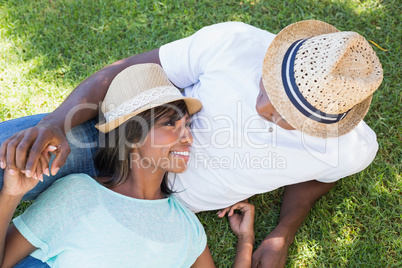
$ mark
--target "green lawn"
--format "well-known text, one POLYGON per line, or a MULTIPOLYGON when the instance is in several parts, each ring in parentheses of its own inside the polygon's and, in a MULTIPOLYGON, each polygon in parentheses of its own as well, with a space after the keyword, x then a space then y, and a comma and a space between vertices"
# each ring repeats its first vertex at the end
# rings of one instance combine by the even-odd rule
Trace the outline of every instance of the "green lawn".
MULTIPOLYGON (((388 51, 373 46, 383 66, 384 72, 384 81, 374 96, 373 103, 365 121, 376 131, 380 148, 376 159, 365 171, 341 180, 330 193, 319 201, 297 233, 295 243, 291 246, 286 267, 402 267, 402 254, 401 147, 401 57, 401 2, 396 0, 332 0, 313 1, 309 0, 224 1, 164 0, 159 1, 83 0, 38 0, 32 1, 0 0, 0 121, 37 113, 50 112, 58 106, 77 84, 100 68, 121 58, 159 47, 163 44, 189 35, 206 25, 227 21, 241 21, 277 33, 288 24, 305 19, 318 19, 332 24, 341 30, 354 30, 388 51)), ((226 219, 218 219, 213 211, 198 214, 208 234, 211 251, 218 267, 230 267, 234 258, 236 242, 226 219)), ((277 224, 283 188, 273 192, 253 197, 250 201, 256 205, 256 248, 261 241, 277 224)))

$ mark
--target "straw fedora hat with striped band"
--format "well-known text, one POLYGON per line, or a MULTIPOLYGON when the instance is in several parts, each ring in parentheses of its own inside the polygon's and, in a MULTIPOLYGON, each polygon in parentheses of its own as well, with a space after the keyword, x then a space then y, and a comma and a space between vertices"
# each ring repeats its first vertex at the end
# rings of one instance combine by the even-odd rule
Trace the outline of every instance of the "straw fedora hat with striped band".
POLYGON ((294 128, 306 134, 317 137, 328 138, 341 136, 349 132, 362 121, 368 110, 372 99, 372 95, 382 82, 383 76, 382 68, 378 58, 369 43, 362 36, 355 32, 342 32, 324 21, 308 20, 292 24, 283 29, 274 39, 267 51, 264 59, 262 80, 269 99, 280 115, 294 128))
POLYGON ((95 127, 104 133, 106 133, 116 128, 131 118, 146 110, 172 102, 180 100, 184 101, 190 115, 194 114, 201 110, 202 106, 201 102, 197 99, 183 96, 180 92, 169 80, 161 66, 149 63, 151 64, 140 64, 131 66, 125 69, 116 76, 110 85, 102 104, 101 108, 105 121, 98 123, 95 127))

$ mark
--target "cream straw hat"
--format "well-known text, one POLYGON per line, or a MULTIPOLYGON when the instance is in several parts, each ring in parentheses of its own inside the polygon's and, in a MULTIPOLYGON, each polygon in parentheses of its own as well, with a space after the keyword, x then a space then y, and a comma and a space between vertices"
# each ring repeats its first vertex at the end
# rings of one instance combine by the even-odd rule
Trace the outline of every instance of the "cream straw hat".
POLYGON ((202 106, 201 102, 196 98, 183 97, 179 90, 171 83, 162 68, 156 64, 138 64, 125 69, 116 76, 110 85, 101 107, 102 112, 105 118, 105 122, 99 122, 95 127, 104 133, 111 131, 134 116, 146 110, 178 100, 183 100, 186 104, 189 114, 191 115, 201 110, 202 106))
POLYGON ((269 47, 266 53, 263 66, 263 83, 269 98, 275 108, 284 119, 295 128, 309 135, 319 137, 338 137, 351 131, 364 117, 368 110, 372 99, 372 95, 382 82, 383 74, 381 65, 374 51, 364 37, 354 32, 341 32, 334 27, 324 22, 313 20, 308 20, 292 24, 283 29, 275 38, 269 47))

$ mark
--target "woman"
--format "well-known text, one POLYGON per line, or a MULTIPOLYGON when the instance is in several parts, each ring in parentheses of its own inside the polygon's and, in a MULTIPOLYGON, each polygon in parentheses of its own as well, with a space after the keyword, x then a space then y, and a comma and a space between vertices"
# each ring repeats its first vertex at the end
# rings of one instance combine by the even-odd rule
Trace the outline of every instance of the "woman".
MULTIPOLYGON (((95 157, 95 163, 100 173, 96 180, 84 174, 70 175, 57 181, 47 190, 20 216, 13 220, 14 225, 8 226, 14 212, 23 195, 38 184, 38 179, 27 177, 21 173, 13 175, 6 173, 0 195, 0 259, 3 267, 10 267, 29 255, 54 267, 215 267, 206 242, 205 233, 197 217, 172 195, 166 180, 167 172, 179 173, 186 170, 193 137, 189 130, 190 116, 200 110, 202 106, 197 99, 183 97, 167 78, 160 66, 153 64, 143 64, 127 68, 113 80, 101 107, 106 121, 95 126, 102 132, 106 134, 95 157)), ((251 265, 251 256, 254 239, 253 227, 254 207, 246 203, 240 203, 221 211, 218 216, 229 215, 231 227, 239 239, 235 266, 246 267, 251 265), (240 210, 241 214, 234 214, 235 209, 240 210)))

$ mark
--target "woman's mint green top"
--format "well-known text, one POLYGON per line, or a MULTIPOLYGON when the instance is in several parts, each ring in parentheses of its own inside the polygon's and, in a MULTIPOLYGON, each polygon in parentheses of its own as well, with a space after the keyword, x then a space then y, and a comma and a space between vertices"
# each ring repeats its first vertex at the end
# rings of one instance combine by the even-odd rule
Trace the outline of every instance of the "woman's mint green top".
POLYGON ((32 205, 20 216, 14 219, 15 226, 26 239, 38 249, 30 255, 54 267, 190 267, 204 250, 206 246, 206 236, 203 228, 196 216, 174 197, 157 200, 144 200, 131 198, 117 193, 106 188, 87 175, 83 174, 73 174, 58 180, 36 199, 32 205))

